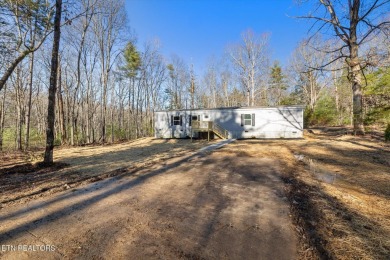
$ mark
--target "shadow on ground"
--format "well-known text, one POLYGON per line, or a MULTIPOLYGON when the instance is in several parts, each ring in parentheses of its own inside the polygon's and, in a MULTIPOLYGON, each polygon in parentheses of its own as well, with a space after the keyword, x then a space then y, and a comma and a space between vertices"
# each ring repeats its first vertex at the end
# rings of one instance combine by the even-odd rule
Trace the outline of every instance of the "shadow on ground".
MULTIPOLYGON (((268 158, 241 157, 237 154, 223 153, 223 149, 219 152, 194 155, 170 161, 154 170, 147 169, 131 172, 95 183, 82 189, 62 194, 52 199, 43 200, 27 206, 1 212, 0 219, 3 224, 0 239, 1 244, 13 243, 19 239, 24 242, 33 239, 28 234, 55 242, 61 255, 67 257, 84 257, 89 258, 109 256, 120 258, 189 258, 193 259, 226 258, 234 259, 243 257, 247 259, 269 258, 280 259, 290 259, 296 252, 296 240, 289 217, 289 212, 278 167, 278 161, 268 158)), ((38 254, 27 254, 28 258, 36 258, 38 254)))

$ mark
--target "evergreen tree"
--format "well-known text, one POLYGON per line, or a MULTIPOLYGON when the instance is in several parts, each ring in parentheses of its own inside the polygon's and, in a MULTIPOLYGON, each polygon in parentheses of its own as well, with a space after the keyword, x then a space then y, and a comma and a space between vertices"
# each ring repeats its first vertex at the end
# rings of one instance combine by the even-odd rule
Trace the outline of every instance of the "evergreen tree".
POLYGON ((271 67, 270 78, 269 94, 268 96, 270 105, 273 106, 281 105, 283 97, 285 97, 287 88, 287 86, 285 82, 285 77, 283 73, 282 74, 282 69, 278 61, 275 61, 273 67, 271 67))

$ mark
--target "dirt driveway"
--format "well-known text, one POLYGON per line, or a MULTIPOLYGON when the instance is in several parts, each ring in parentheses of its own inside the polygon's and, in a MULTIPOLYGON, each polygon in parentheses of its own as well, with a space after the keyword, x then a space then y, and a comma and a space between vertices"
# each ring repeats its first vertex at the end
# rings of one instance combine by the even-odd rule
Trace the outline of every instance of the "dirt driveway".
POLYGON ((133 141, 111 145, 101 146, 95 145, 93 146, 56 148, 54 152, 55 165, 51 167, 41 167, 33 161, 40 161, 42 153, 37 152, 28 158, 25 155, 23 159, 16 158, 13 154, 9 155, 0 153, 0 209, 9 204, 20 203, 43 196, 91 182, 118 175, 128 171, 159 163, 170 158, 191 154, 201 148, 208 144, 207 141, 190 142, 189 140, 181 139, 164 139, 142 138, 133 141), (30 159, 30 163, 26 163, 26 159, 30 159))
POLYGON ((280 177, 281 171, 278 159, 265 156, 260 158, 244 156, 228 146, 212 153, 207 152, 202 155, 186 156, 170 159, 158 164, 62 192, 55 195, 19 205, 12 205, 0 211, 0 245, 52 245, 48 252, 43 252, 39 246, 34 248, 38 251, 14 252, 11 247, 0 249, 0 259, 179 259, 294 259, 297 253, 298 243, 289 214, 289 205, 284 190, 284 185, 280 177))

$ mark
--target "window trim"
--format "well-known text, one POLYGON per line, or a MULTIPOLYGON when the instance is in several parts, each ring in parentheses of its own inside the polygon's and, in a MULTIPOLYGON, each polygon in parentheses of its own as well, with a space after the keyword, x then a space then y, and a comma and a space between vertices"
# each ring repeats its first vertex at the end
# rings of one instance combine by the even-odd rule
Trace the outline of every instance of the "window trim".
POLYGON ((255 126, 255 114, 253 113, 248 113, 244 114, 241 114, 241 125, 242 127, 249 126, 255 126), (250 118, 247 117, 249 116, 250 118))
POLYGON ((252 115, 250 114, 244 114, 244 126, 251 126, 252 124, 252 115))
POLYGON ((174 126, 181 125, 180 123, 180 121, 181 123, 180 116, 173 116, 173 124, 174 126))

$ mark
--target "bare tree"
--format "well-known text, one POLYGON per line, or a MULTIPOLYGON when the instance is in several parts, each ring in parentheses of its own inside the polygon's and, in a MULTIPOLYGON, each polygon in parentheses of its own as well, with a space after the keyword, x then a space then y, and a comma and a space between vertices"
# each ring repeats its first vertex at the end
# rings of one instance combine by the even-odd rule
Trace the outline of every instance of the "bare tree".
POLYGON ((8 56, 6 69, 0 79, 0 92, 17 66, 25 57, 34 52, 42 46, 47 37, 52 31, 52 11, 50 1, 46 0, 40 0, 35 2, 29 1, 25 1, 1 0, 0 10, 3 16, 0 19, 2 25, 2 29, 0 32, 0 48, 2 53, 6 53, 8 56))
POLYGON ((231 105, 230 98, 230 94, 229 96, 230 91, 231 75, 231 74, 229 71, 225 70, 221 72, 221 83, 220 81, 221 86, 220 89, 222 90, 223 96, 223 105, 224 107, 228 107, 231 105))
POLYGON ((233 74, 231 70, 231 64, 229 59, 230 58, 225 55, 220 59, 219 64, 220 68, 219 75, 219 84, 218 88, 220 92, 221 96, 221 102, 220 106, 228 107, 232 105, 231 102, 231 96, 233 85, 234 85, 233 74))
POLYGON ((49 91, 47 117, 48 123, 46 133, 46 148, 44 158, 44 164, 53 164, 54 135, 55 111, 55 99, 57 84, 58 60, 58 56, 60 44, 61 27, 60 26, 61 22, 62 6, 62 0, 56 0, 56 5, 54 23, 54 31, 53 44, 51 65, 51 69, 49 91))
POLYGON ((329 53, 337 53, 336 57, 319 66, 311 68, 315 70, 322 70, 327 69, 327 66, 337 60, 344 59, 348 67, 349 77, 353 94, 353 124, 355 134, 364 134, 363 117, 362 90, 362 77, 365 68, 370 65, 370 59, 361 54, 362 49, 366 43, 382 31, 389 29, 390 22, 388 18, 382 19, 388 11, 390 0, 354 0, 342 1, 318 0, 318 5, 315 9, 315 13, 299 17, 314 20, 313 28, 317 30, 315 33, 322 32, 326 33, 330 28, 334 33, 334 37, 338 38, 342 43, 340 47, 330 48, 322 51, 329 53))
POLYGON ((216 63, 214 59, 211 59, 210 61, 203 79, 203 83, 206 88, 207 92, 209 95, 209 99, 210 101, 208 107, 211 108, 216 108, 218 105, 218 94, 219 96, 218 89, 218 74, 217 67, 216 63))
MULTIPOLYGON (((327 86, 327 75, 324 71, 318 70, 312 70, 311 68, 319 67, 324 63, 327 57, 326 53, 321 52, 313 50, 308 44, 307 41, 302 41, 295 50, 292 57, 290 61, 290 69, 292 77, 291 77, 293 84, 299 87, 309 108, 312 113, 318 100, 320 91, 327 86)), ((315 40, 313 38, 312 41, 318 46, 324 46, 324 44, 318 36, 315 40)))
POLYGON ((57 75, 58 80, 57 85, 57 89, 58 109, 58 114, 61 138, 61 144, 65 144, 67 141, 67 135, 65 118, 64 105, 62 90, 62 72, 61 57, 59 57, 58 76, 57 75))
POLYGON ((186 102, 188 98, 189 91, 185 91, 190 87, 191 81, 190 70, 184 60, 174 54, 171 59, 171 63, 167 65, 169 75, 168 79, 168 88, 165 90, 168 94, 170 106, 169 104, 169 109, 181 109, 189 106, 186 102))
POLYGON ((146 102, 145 106, 145 117, 146 121, 145 128, 147 129, 146 134, 148 135, 152 134, 153 130, 154 111, 159 107, 158 100, 162 93, 162 85, 166 78, 166 67, 162 56, 159 51, 160 44, 158 40, 154 40, 156 41, 149 42, 145 44, 144 51, 142 56, 141 74, 142 76, 140 80, 143 82, 143 90, 145 97, 146 102))
POLYGON ((15 120, 16 126, 16 149, 18 150, 22 150, 22 129, 24 124, 25 106, 26 93, 27 91, 26 87, 26 83, 24 80, 25 77, 24 72, 25 72, 22 67, 23 63, 21 63, 16 67, 15 71, 15 75, 11 81, 13 84, 15 93, 16 109, 16 122, 15 120))
POLYGON ((106 140, 106 124, 108 91, 108 87, 110 80, 111 71, 113 67, 114 63, 121 50, 115 47, 121 40, 121 33, 125 27, 126 17, 123 0, 110 0, 108 1, 102 0, 98 2, 97 8, 99 10, 93 18, 93 31, 95 35, 100 54, 101 78, 101 83, 102 89, 101 98, 102 102, 101 107, 101 135, 102 143, 104 144, 106 140))
POLYGON ((92 4, 92 0, 83 0, 80 4, 80 8, 82 8, 83 15, 77 20, 72 23, 66 31, 68 36, 66 37, 67 43, 74 48, 76 60, 76 67, 75 74, 76 82, 71 99, 72 101, 70 115, 70 141, 71 145, 75 145, 75 137, 77 125, 77 121, 78 119, 76 115, 77 110, 79 107, 75 104, 79 101, 80 90, 82 82, 82 74, 81 69, 82 55, 87 39, 87 34, 93 17, 95 12, 95 8, 92 4), (92 8, 89 7, 92 6, 92 8))
POLYGON ((228 51, 235 67, 239 78, 243 85, 247 94, 247 105, 251 106, 255 105, 255 96, 259 89, 259 79, 261 75, 265 75, 268 71, 268 54, 269 56, 268 47, 268 42, 269 34, 264 34, 258 37, 253 31, 249 30, 242 34, 242 43, 238 45, 230 47, 228 51))
POLYGON ((4 150, 3 149, 3 136, 4 132, 5 116, 5 103, 6 93, 7 85, 5 85, 4 87, 3 94, 2 92, 3 96, 1 97, 0 110, 1 108, 0 115, 0 151, 4 150))

